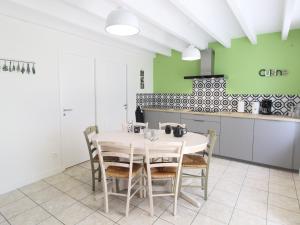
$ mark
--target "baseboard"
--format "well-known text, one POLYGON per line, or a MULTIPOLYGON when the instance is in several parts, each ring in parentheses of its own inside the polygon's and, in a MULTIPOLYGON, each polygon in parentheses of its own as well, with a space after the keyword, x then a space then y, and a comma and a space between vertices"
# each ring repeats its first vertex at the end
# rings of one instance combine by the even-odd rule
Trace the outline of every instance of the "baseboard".
POLYGON ((50 176, 54 175, 63 171, 64 171, 64 169, 63 167, 59 167, 57 168, 39 173, 34 176, 27 177, 20 180, 15 183, 13 183, 9 186, 3 189, 2 190, 0 186, 0 195, 14 190, 23 186, 33 183, 50 176))

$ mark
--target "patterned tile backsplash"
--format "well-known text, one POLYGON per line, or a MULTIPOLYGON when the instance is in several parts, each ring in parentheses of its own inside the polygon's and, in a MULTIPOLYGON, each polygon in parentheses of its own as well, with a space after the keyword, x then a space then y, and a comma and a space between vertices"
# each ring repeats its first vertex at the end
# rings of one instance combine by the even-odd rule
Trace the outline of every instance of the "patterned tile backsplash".
POLYGON ((192 94, 169 94, 165 93, 161 94, 137 94, 137 105, 144 107, 169 108, 184 109, 191 109, 197 111, 213 112, 224 111, 237 111, 238 101, 241 100, 245 102, 245 112, 251 112, 251 102, 260 102, 264 99, 269 99, 273 101, 272 112, 273 114, 282 115, 287 115, 293 105, 300 103, 300 95, 269 95, 247 94, 226 94, 226 81, 223 79, 195 79, 193 82, 193 90, 192 94))

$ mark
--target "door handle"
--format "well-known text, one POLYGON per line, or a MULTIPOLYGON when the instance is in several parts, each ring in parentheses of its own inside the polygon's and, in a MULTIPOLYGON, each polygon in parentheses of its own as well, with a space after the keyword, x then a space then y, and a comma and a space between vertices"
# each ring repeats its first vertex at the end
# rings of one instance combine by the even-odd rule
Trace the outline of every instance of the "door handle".
POLYGON ((73 109, 69 108, 67 109, 63 109, 63 112, 66 112, 73 111, 73 109))

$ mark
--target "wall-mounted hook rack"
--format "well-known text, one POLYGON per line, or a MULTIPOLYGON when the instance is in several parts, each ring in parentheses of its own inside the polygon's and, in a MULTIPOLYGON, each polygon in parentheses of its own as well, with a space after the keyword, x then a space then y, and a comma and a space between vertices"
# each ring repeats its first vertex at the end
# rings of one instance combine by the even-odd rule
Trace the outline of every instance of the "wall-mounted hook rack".
POLYGON ((0 70, 2 70, 4 72, 21 72, 23 75, 25 72, 29 75, 31 73, 34 75, 36 73, 35 64, 37 64, 33 61, 29 61, 10 59, 0 58, 0 70))

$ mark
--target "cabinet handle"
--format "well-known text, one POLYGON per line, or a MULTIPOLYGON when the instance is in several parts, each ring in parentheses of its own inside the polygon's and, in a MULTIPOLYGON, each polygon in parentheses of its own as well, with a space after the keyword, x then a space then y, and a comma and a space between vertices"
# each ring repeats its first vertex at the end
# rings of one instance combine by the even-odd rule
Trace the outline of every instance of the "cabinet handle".
POLYGON ((206 122, 203 120, 195 120, 194 118, 194 121, 199 122, 206 122))

